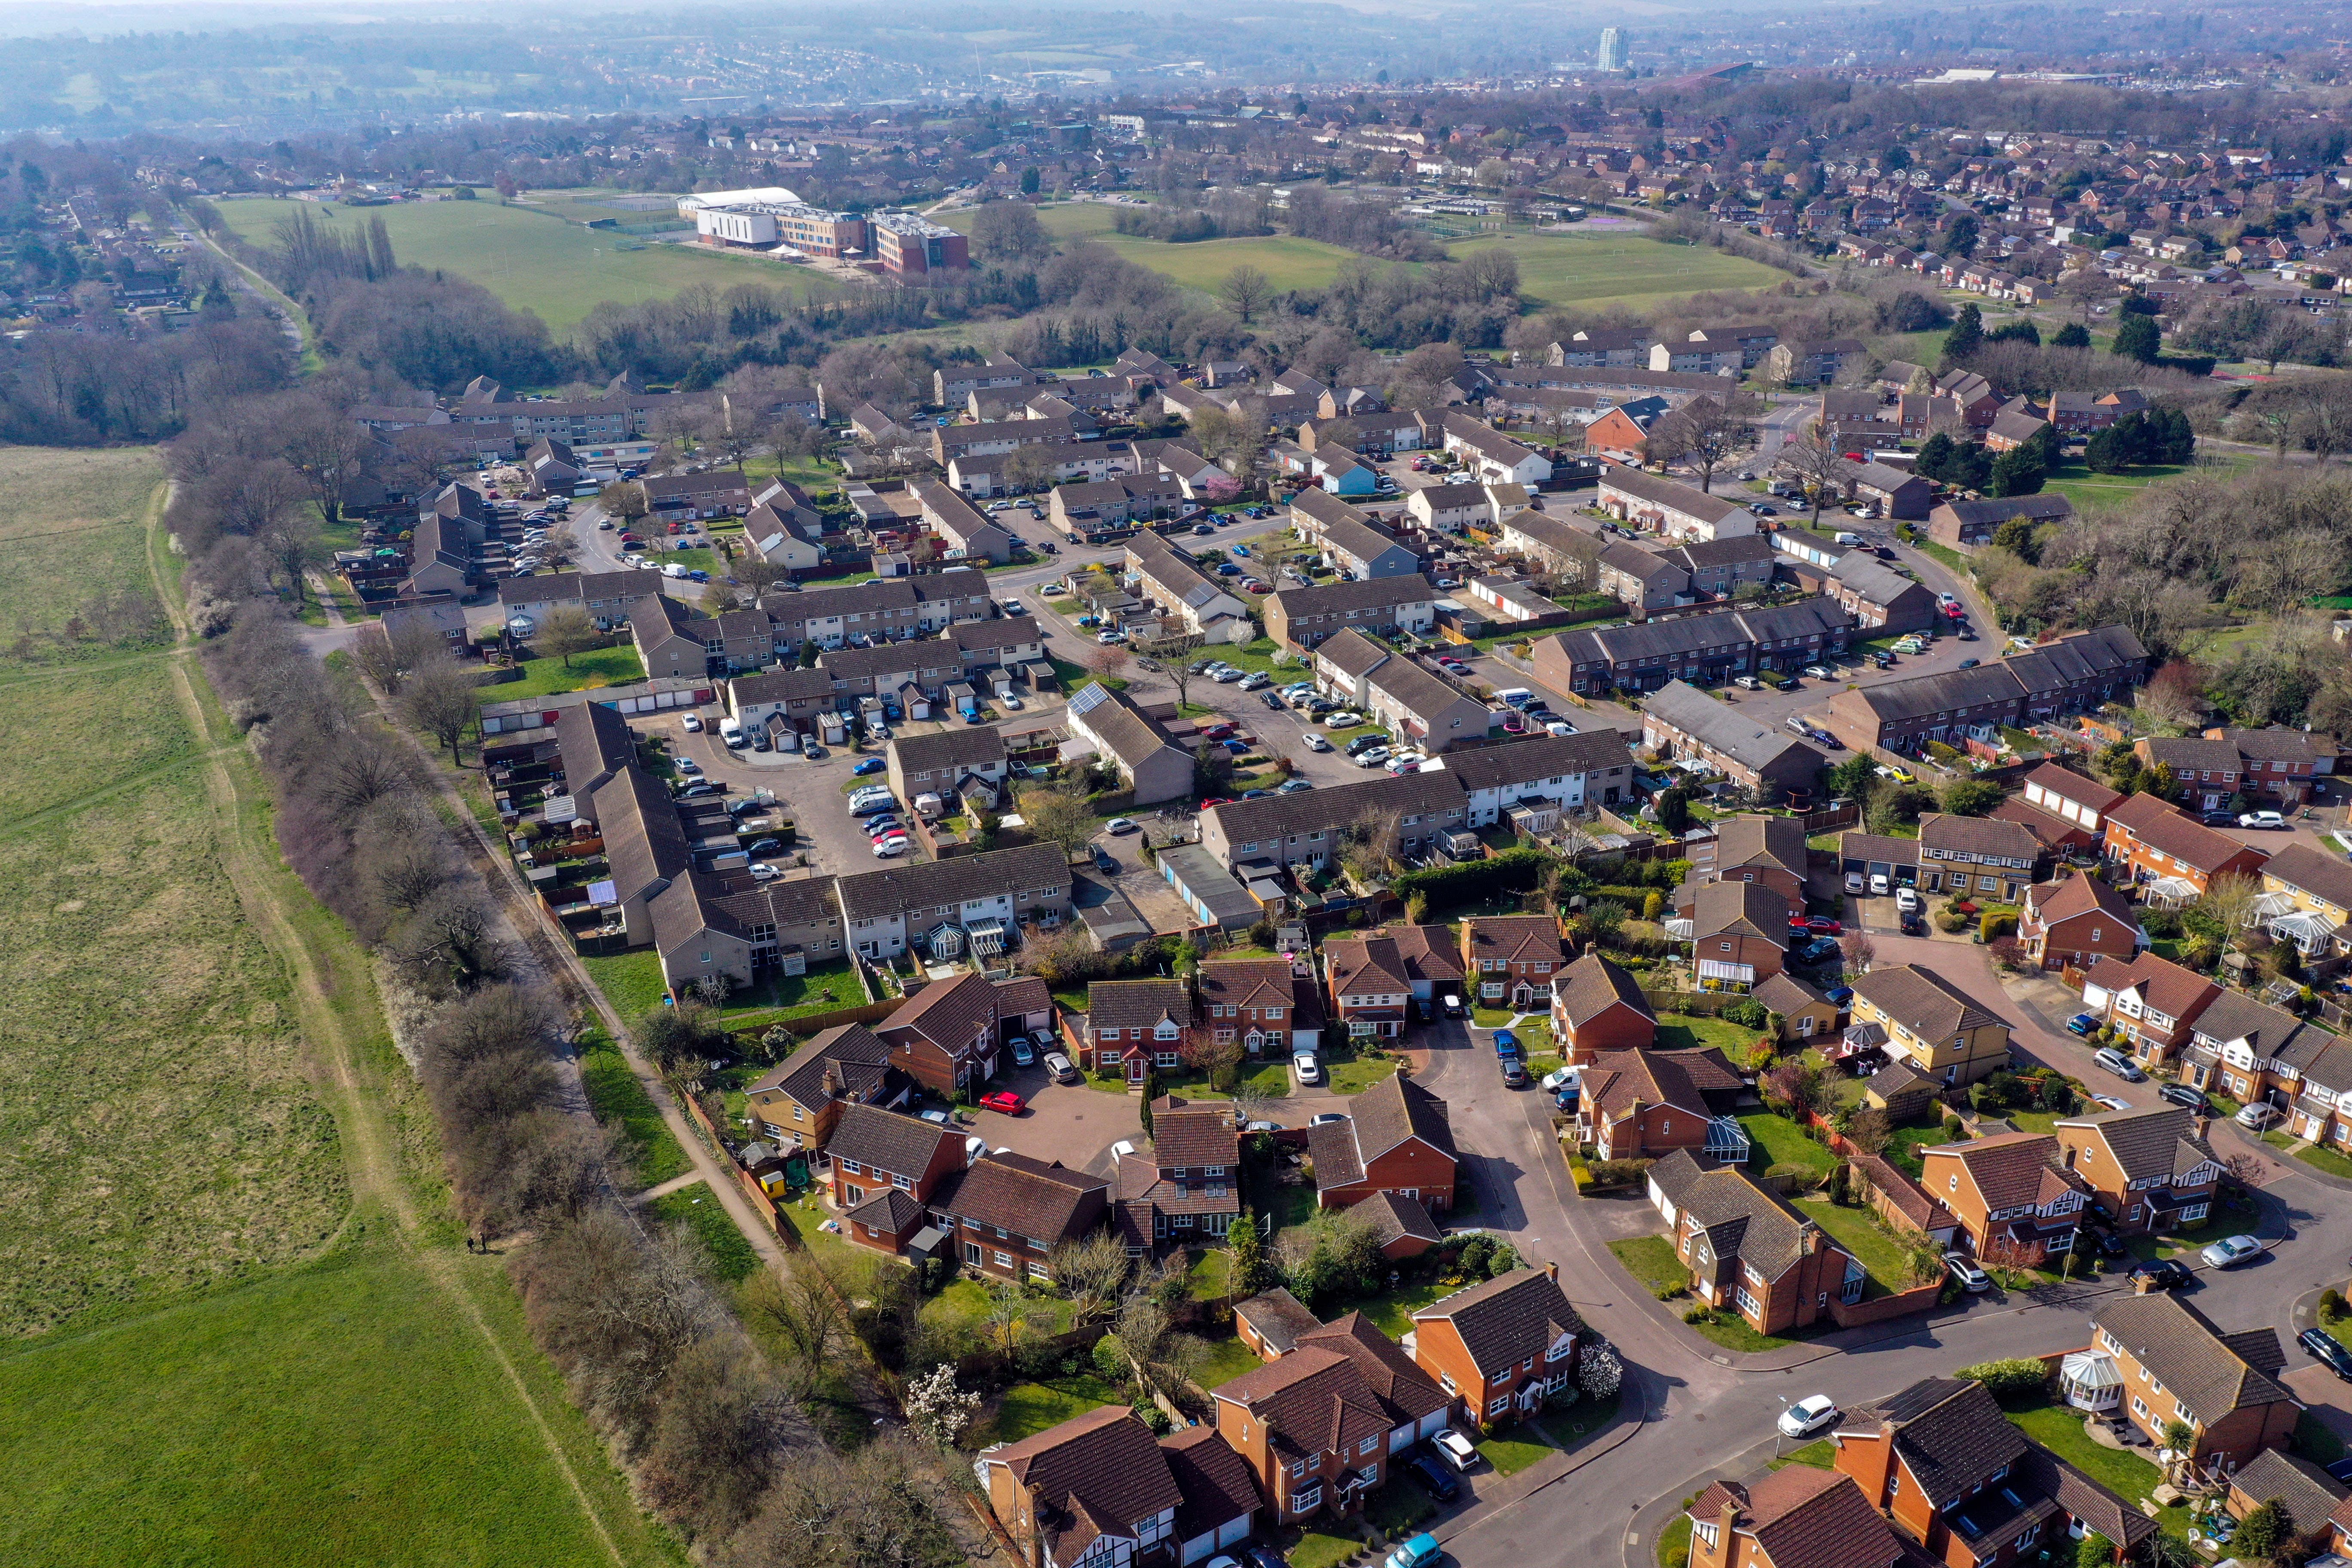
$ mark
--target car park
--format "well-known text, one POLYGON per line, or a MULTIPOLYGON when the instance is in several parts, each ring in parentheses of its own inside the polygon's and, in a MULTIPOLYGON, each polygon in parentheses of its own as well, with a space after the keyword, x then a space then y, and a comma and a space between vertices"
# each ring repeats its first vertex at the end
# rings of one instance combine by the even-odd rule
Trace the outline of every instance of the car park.
POLYGON ((1942 1260, 1949 1277, 1968 1293, 1980 1293, 1990 1289, 1991 1282, 1989 1276, 1963 1253, 1948 1251, 1942 1255, 1942 1260))
POLYGON ((1828 1426, 1842 1414, 1835 1403, 1827 1394, 1814 1394, 1785 1406, 1776 1420, 1776 1427, 1784 1436, 1793 1437, 1807 1436, 1828 1426))
POLYGON ((996 1090, 982 1096, 978 1102, 982 1108, 1004 1114, 1018 1115, 1024 1112, 1025 1106, 1021 1095, 1009 1090, 996 1090))
POLYGON ((2205 1247, 2200 1253, 2200 1259, 2207 1267, 2221 1270, 2233 1268, 2260 1256, 2264 1251, 2261 1243, 2255 1237, 2242 1234, 2226 1237, 2205 1247))

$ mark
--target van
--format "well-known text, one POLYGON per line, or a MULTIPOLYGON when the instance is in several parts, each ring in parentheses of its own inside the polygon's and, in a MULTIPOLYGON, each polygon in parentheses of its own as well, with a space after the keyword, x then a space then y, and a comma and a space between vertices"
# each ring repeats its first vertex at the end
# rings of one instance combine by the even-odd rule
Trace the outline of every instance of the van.
POLYGON ((1859 546, 1863 542, 1860 535, 1851 531, 1841 531, 1834 534, 1834 542, 1842 546, 1859 546))
POLYGON ((1512 688, 1495 692, 1496 699, 1515 709, 1523 708, 1532 701, 1533 696, 1531 689, 1524 688, 1512 688))
POLYGON ((735 719, 730 718, 720 721, 719 731, 723 743, 730 749, 741 749, 748 743, 741 724, 735 719))

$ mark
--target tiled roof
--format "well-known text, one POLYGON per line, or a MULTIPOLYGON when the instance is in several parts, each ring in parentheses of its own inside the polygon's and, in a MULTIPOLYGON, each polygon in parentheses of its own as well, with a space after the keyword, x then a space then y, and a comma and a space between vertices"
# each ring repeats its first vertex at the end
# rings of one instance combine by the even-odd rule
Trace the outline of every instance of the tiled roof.
POLYGON ((1809 851, 1803 824, 1796 817, 1740 815, 1717 821, 1717 864, 1719 869, 1762 864, 1773 865, 1790 871, 1801 880, 1809 871, 1809 851))
POLYGON ((1682 1051, 1630 1050, 1600 1053, 1582 1077, 1582 1101, 1613 1119, 1629 1111, 1636 1100, 1646 1106, 1664 1105, 1685 1110, 1703 1119, 1728 1110, 1745 1086, 1717 1047, 1682 1051))
POLYGON ((2042 1205, 2065 1191, 2087 1193, 2087 1184, 2064 1168, 2059 1142, 2052 1135, 2021 1131, 1993 1135, 1963 1143, 1937 1146, 1954 1154, 1969 1171, 1988 1211, 2042 1205))
POLYGON ((1443 1238, 1443 1233, 1419 1199, 1384 1191, 1378 1192, 1353 1206, 1350 1212, 1370 1225, 1375 1245, 1383 1247, 1408 1236, 1433 1246, 1443 1238))
POLYGON ((1404 926, 1386 927, 1375 933, 1392 942, 1408 980, 1435 984, 1460 981, 1465 975, 1450 927, 1442 926, 1404 926))
POLYGON ((2352 909, 2352 863, 2324 853, 2307 844, 2297 842, 2274 854, 2262 868, 2263 874, 2340 909, 2352 909))
POLYGON ((1143 762, 1164 751, 1178 750, 1165 730, 1123 693, 1097 683, 1089 683, 1072 695, 1068 711, 1074 721, 1079 721, 1131 772, 1143 762))
POLYGON ((828 1071, 848 1097, 858 1097, 886 1080, 891 1047, 862 1025, 853 1024, 828 1029, 813 1037, 784 1061, 749 1085, 748 1093, 778 1089, 804 1106, 816 1107, 828 1098, 825 1088, 828 1071))
POLYGON ((1604 465, 1600 482, 1643 501, 1711 521, 1717 521, 1745 512, 1744 503, 1724 497, 1717 497, 1693 487, 1615 464, 1604 465))
POLYGON ((1399 658, 1379 667, 1369 676, 1370 684, 1409 714, 1425 721, 1444 712, 1451 704, 1477 701, 1455 681, 1409 659, 1399 658))
POLYGON ((1356 628, 1348 626, 1318 646, 1314 654, 1318 662, 1327 663, 1335 670, 1353 680, 1363 677, 1376 667, 1398 658, 1395 652, 1356 628))
POLYGON ((1330 1323, 1300 1333, 1298 1348, 1333 1350, 1351 1361, 1396 1427, 1404 1427, 1449 1406, 1452 1398, 1398 1345, 1360 1312, 1351 1310, 1330 1323))
POLYGON ((635 760, 635 741, 625 719, 615 710, 590 700, 562 709, 555 729, 559 752, 562 760, 566 791, 576 796, 590 790, 635 760))
POLYGON ((1928 1040, 1947 1039, 1964 1031, 2004 1021, 1986 1011, 1938 974, 1914 963, 1871 970, 1853 983, 1855 992, 1890 1019, 1928 1040))
POLYGON ((2200 1017, 2203 1006, 2221 993, 2211 981, 2195 972, 2156 956, 2152 952, 2143 952, 2127 963, 2105 955, 2093 955, 2084 970, 2086 981, 2113 993, 2137 988, 2146 1006, 2177 1021, 2192 1022, 2200 1017))
POLYGON ((2270 1344, 2249 1347, 2268 1370, 2231 1343, 2200 1310, 2168 1292, 2114 1298, 2092 1315, 2092 1323, 2119 1344, 2202 1423, 2211 1426, 2237 1409, 2290 1400, 2294 1396, 2271 1374, 2284 1363, 2273 1330, 2267 1331, 2270 1344))
POLYGON ((2021 1459, 2032 1445, 2022 1432, 2008 1420, 1984 1384, 1948 1379, 1927 1379, 1858 1414, 1892 1428, 1895 1449, 1934 1507, 1942 1510, 1968 1497, 2000 1470, 2021 1459))
POLYGON ((1007 759, 1001 731, 994 725, 971 728, 954 728, 933 733, 897 736, 888 744, 892 755, 908 773, 951 768, 971 769, 994 764, 1001 767, 1007 759))
POLYGON ((2070 1119, 2059 1125, 2092 1127, 2111 1152, 2129 1183, 2153 1178, 2180 1180, 2201 1166, 2218 1163, 2219 1155, 2194 1130, 2189 1110, 2160 1100, 2147 1106, 2070 1119))
POLYGON ((1215 959, 1203 962, 1196 972, 1202 1005, 1289 1008, 1292 969, 1286 960, 1276 958, 1215 959))
POLYGON ((1396 1074, 1353 1096, 1349 1107, 1355 1144, 1367 1163, 1417 1137, 1451 1157, 1455 1152, 1445 1104, 1435 1095, 1403 1076, 1396 1074))
POLYGON ((989 981, 978 973, 965 972, 950 979, 930 983, 882 1020, 879 1026, 882 1032, 913 1031, 951 1055, 964 1048, 996 1021, 996 992, 989 981))
POLYGON ((1182 1027, 1188 1027, 1194 1022, 1194 1007, 1190 990, 1182 981, 1171 979, 1138 979, 1092 982, 1088 988, 1088 1019, 1093 1029, 1153 1027, 1165 1018, 1182 1027))
POLYGON ((1017 1153, 998 1152, 970 1166, 951 1196, 938 1204, 944 1212, 1049 1243, 1078 1238, 1085 1227, 1079 1223, 1089 1215, 1098 1221, 1106 1213, 1110 1180, 1017 1153))
POLYGON ((1350 1454, 1364 1440, 1385 1436, 1392 1423, 1352 1359, 1336 1350, 1305 1346, 1226 1383, 1213 1392, 1214 1399, 1248 1408, 1265 1425, 1273 1451, 1286 1462, 1334 1450, 1350 1454))
POLYGON ((1613 730, 1598 729, 1563 736, 1534 736, 1449 753, 1443 758, 1445 770, 1454 775, 1465 791, 1500 789, 1628 767, 1633 759, 1622 736, 1613 730))
POLYGON ((1853 1478, 1843 1472, 1798 1464, 1770 1473, 1748 1485, 1728 1480, 1712 1483, 1686 1510, 1692 1519, 1716 1525, 1727 1505, 1734 1510, 1733 1530, 1751 1535, 1775 1568, 1885 1568, 1905 1558, 1904 1543, 1870 1504, 1853 1478))
POLYGON ((1433 604, 1440 595, 1424 575, 1402 575, 1282 590, 1269 596, 1291 619, 1331 614, 1380 609, 1396 605, 1433 604))
POLYGON ((1212 1424, 1203 1423, 1166 1435, 1158 1441, 1183 1500, 1176 1516, 1175 1540, 1185 1541, 1206 1535, 1263 1506, 1246 1461, 1228 1445, 1212 1424))
POLYGON ((2027 889, 2025 902, 2028 914, 2046 925, 2095 912, 2113 918, 2126 929, 2136 929, 2138 922, 2130 904, 2119 889, 2099 879, 2076 874, 2053 882, 2035 883, 2027 889))
POLYGON ((1860 698, 1884 724, 1933 714, 1989 706, 2008 707, 2019 699, 2023 686, 2004 664, 1997 663, 1973 669, 1927 674, 1857 689, 1860 698))
POLYGON ((1669 681, 1644 700, 1644 712, 1703 746, 1754 771, 1772 768, 1793 752, 1817 767, 1827 763, 1822 753, 1786 732, 1759 725, 1743 713, 1680 679, 1669 681))
POLYGON ((1188 1103, 1180 1097, 1164 1095, 1153 1107, 1152 1137, 1154 1157, 1160 1170, 1221 1168, 1233 1173, 1239 1165, 1239 1142, 1230 1102, 1188 1103))
POLYGON ((1125 1405, 1109 1405, 1080 1415, 1015 1443, 982 1451, 981 1463, 1003 1465, 1037 1500, 1042 1510, 1038 1521, 1056 1561, 1076 1562, 1107 1525, 1123 1531, 1183 1503, 1184 1498, 1166 1458, 1149 1428, 1125 1405))
POLYGON ((1785 949, 1788 944, 1788 904, 1781 895, 1764 884, 1741 881, 1702 884, 1694 891, 1694 941, 1702 941, 1727 934, 1741 934, 1763 938, 1785 949))
POLYGON ((2273 726, 2263 729, 2230 728, 2221 731, 2222 738, 2233 744, 2249 759, 2314 763, 2336 756, 2336 749, 2328 737, 2321 733, 2273 726))
POLYGON ((1071 882, 1066 853, 1057 846, 1037 844, 840 877, 837 884, 845 918, 886 918, 918 910, 1006 894, 1056 889, 1066 897, 1071 882))
POLYGON ((2195 1034, 2225 1045, 2243 1039, 2255 1058, 2276 1058, 2290 1048, 2297 1035, 2308 1032, 2302 1020, 2260 1003, 2240 992, 2225 991, 2214 999, 2194 1023, 2195 1034))
POLYGON ((1517 963, 1549 963, 1558 966, 1563 955, 1559 926, 1551 916, 1524 915, 1475 918, 1465 922, 1469 951, 1473 963, 1496 960, 1517 963))
POLYGON ((1328 1189, 1352 1184, 1364 1179, 1364 1164, 1358 1150, 1352 1120, 1310 1125, 1306 1135, 1318 1188, 1328 1189))
POLYGON ((1467 808, 1462 785, 1449 773, 1439 771, 1406 774, 1255 800, 1233 801, 1208 808, 1202 816, 1214 818, 1236 854, 1247 844, 1345 826, 1372 811, 1392 810, 1444 823, 1449 813, 1457 824, 1467 808))
POLYGON ((1632 974, 1599 952, 1590 952, 1570 963, 1554 980, 1553 992, 1571 1027, 1580 1026, 1620 1002, 1655 1023, 1655 1015, 1632 974))
POLYGON ((1339 997, 1352 994, 1375 992, 1391 994, 1409 991, 1411 982, 1394 940, 1380 933, 1361 936, 1332 936, 1324 942, 1324 956, 1333 996, 1339 997))
POLYGON ((879 1173, 919 1179, 929 1168, 942 1141, 960 1140, 958 1133, 911 1116, 861 1104, 846 1105, 826 1150, 835 1161, 851 1160, 879 1173))
POLYGON ((1580 1334, 1585 1326, 1550 1272, 1524 1267, 1444 1297, 1412 1313, 1415 1322, 1440 1320, 1451 1321, 1480 1371, 1491 1374, 1532 1356, 1541 1357, 1562 1333, 1580 1334))
POLYGON ((693 859, 675 804, 661 783, 632 762, 593 790, 586 812, 604 836, 607 862, 621 901, 649 895, 686 874, 693 859))
POLYGON ((1725 1278, 1733 1260, 1744 1261, 1768 1281, 1780 1278, 1806 1252, 1811 1224, 1776 1193, 1761 1185, 1741 1167, 1726 1167, 1705 1172, 1689 1185, 1681 1206, 1685 1214, 1696 1217, 1713 1245, 1725 1278))
POLYGON ((2017 859, 2031 865, 2040 855, 2040 842, 2029 829, 2019 824, 1989 817, 1969 817, 1943 813, 1930 813, 1921 816, 1918 825, 1922 858, 1935 858, 1927 852, 1941 849, 1946 857, 1976 857, 2017 859))
POLYGON ((2236 773, 2242 769, 2243 760, 2238 747, 2230 742, 2195 737, 2150 737, 2142 742, 2150 764, 2170 766, 2177 775, 2192 778, 2200 772, 2236 773))
POLYGON ((2210 874, 2249 847, 2239 840, 2203 825, 2177 807, 2155 796, 2144 794, 2132 795, 2107 813, 2107 822, 2128 830, 2128 837, 2200 872, 2210 874))
POLYGON ((2231 1476, 2231 1487, 2248 1497, 2263 1501, 2278 1500, 2285 1507, 2298 1531, 2308 1528, 2301 1522, 2306 1519, 2317 1521, 2328 1519, 2347 1496, 2347 1489, 2316 1465, 2278 1449, 2263 1449, 2231 1476))
POLYGON ((1236 1318, 1247 1323, 1253 1332, 1279 1353, 1286 1353, 1296 1347, 1298 1335, 1321 1327, 1321 1321, 1285 1288, 1279 1287, 1235 1303, 1233 1310, 1236 1318))

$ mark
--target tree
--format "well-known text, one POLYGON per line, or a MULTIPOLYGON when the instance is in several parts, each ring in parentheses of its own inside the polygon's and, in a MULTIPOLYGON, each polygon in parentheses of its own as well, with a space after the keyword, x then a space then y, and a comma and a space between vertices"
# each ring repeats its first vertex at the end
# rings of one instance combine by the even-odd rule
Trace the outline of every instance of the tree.
POLYGON ((785 1353, 776 1358, 786 1375, 788 1390, 796 1397, 807 1397, 830 1375, 834 1360, 851 1352, 855 1341, 838 1297, 816 1268, 800 1266, 781 1279, 764 1268, 745 1283, 745 1310, 754 1319, 773 1331, 770 1340, 782 1345, 785 1353))
POLYGON ((2036 494, 2043 488, 2048 472, 2038 453, 2027 446, 2021 446, 2001 453, 1993 460, 1989 483, 1983 488, 1989 496, 2002 497, 2036 494))
POLYGON ((1843 1133, 1849 1142, 1873 1155, 1881 1153, 1892 1141, 1893 1130, 1885 1110, 1874 1108, 1866 1108, 1854 1115, 1843 1133))
POLYGON ((1698 795, 1698 791, 1690 784, 1677 784, 1660 793, 1654 801, 1654 811, 1659 826, 1663 831, 1677 837, 1690 829, 1693 820, 1689 803, 1698 795))
POLYGON ((2117 1559, 2117 1549, 2114 1542, 2095 1531, 2086 1533, 2076 1545, 2074 1568, 2112 1568, 2117 1559))
POLYGON ((1132 644, 1139 655, 1158 662, 1175 687, 1180 706, 1189 703, 1189 684, 1195 677, 1191 667, 1196 655, 1206 645, 1206 638, 1199 633, 1184 633, 1153 637, 1132 644))
POLYGON ((1998 806, 2004 797, 2000 786, 1990 781, 1963 777, 1952 780, 1944 786, 1942 793, 1942 810, 1951 815, 1962 816, 1981 816, 1998 806))
POLYGON ((1234 756, 1221 744, 1203 741, 1196 749, 1194 755, 1193 784, 1195 798, 1211 799, 1226 795, 1230 791, 1234 776, 1234 756))
POLYGON ((1026 203, 993 199, 982 205, 972 216, 971 241, 974 251, 983 261, 1002 263, 1022 262, 1039 258, 1051 254, 1052 243, 1034 208, 1026 203))
POLYGON ((1273 293, 1272 285, 1266 274, 1256 267, 1240 266, 1229 272, 1219 289, 1219 294, 1245 325, 1270 305, 1273 293))
POLYGON ((1580 1344, 1578 1364, 1578 1385, 1587 1398, 1604 1400, 1617 1395, 1622 1388, 1622 1363, 1607 1340, 1597 1334, 1588 1334, 1580 1344))
POLYGON ((1067 788, 1042 787, 1022 791, 1018 796, 1022 815, 1032 835, 1040 841, 1060 845, 1069 858, 1078 856, 1091 841, 1099 826, 1086 799, 1067 788))
POLYGON ((1972 300, 1961 306, 1951 327, 1948 330, 1942 346, 1943 360, 1948 365, 1965 360, 1981 346, 1984 337, 1981 310, 1972 300))
POLYGON ((2193 908, 2217 923, 2227 936, 2246 929, 2252 920, 2254 905, 2262 895, 2260 881, 2252 876, 2231 874, 2212 878, 2193 908))
POLYGON ((1230 1223, 1226 1236, 1231 1288, 1236 1296, 1244 1297, 1259 1293, 1267 1289, 1272 1278, 1254 1215, 1245 1211, 1230 1223))
POLYGON ((572 657, 602 646, 607 638, 585 610, 576 605, 564 605, 549 611, 540 623, 532 639, 544 653, 559 657, 569 670, 572 657))
POLYGON ((479 693, 471 674, 446 656, 412 669, 397 701, 404 720, 448 748, 454 763, 463 766, 458 749, 467 731, 479 718, 479 693))
POLYGON ((1108 1233, 1098 1232, 1081 1241, 1064 1243, 1053 1249, 1047 1263, 1053 1281, 1067 1294, 1073 1304, 1074 1321, 1083 1325, 1113 1308, 1131 1269, 1124 1245, 1108 1233))
POLYGON ((1828 772, 1831 789, 1835 796, 1858 799, 1867 794, 1875 780, 1876 762, 1869 753, 1854 753, 1828 772))
POLYGON ((2077 322, 2069 322, 2061 327, 2051 341, 2051 346, 2059 348, 2078 349, 2088 349, 2091 345, 2091 339, 2084 326, 2077 322))
POLYGON ((2252 1564, 2268 1563, 2291 1541, 2294 1528, 2293 1517, 2282 1500, 2273 1498, 2259 1505, 2241 1521, 2229 1543, 2231 1555, 2242 1563, 2252 1564))
POLYGON ((903 1406, 910 1423, 921 1436, 942 1449, 952 1448, 967 1431, 982 1400, 977 1391, 964 1391, 958 1386, 954 1364, 947 1363, 908 1384, 903 1406))
POLYGON ((1849 466, 1837 444, 1817 429, 1782 447, 1778 467, 1799 483, 1811 500, 1813 523, 1818 526, 1822 510, 1844 487, 1849 466))
POLYGON ((1132 661, 1132 657, 1126 645, 1115 644, 1098 644, 1087 651, 1085 661, 1087 668, 1098 678, 1106 682, 1120 679, 1132 661))
POLYGON ((650 504, 643 484, 634 481, 619 481, 604 487, 597 500, 606 514, 618 520, 623 529, 629 529, 650 510, 650 504))
POLYGON ((1735 452, 1753 439, 1751 398, 1740 394, 1727 394, 1720 399, 1702 393, 1683 408, 1657 422, 1665 429, 1673 457, 1681 458, 1700 476, 1702 493, 1711 490, 1712 474, 1735 452))
POLYGON ((2134 360, 2143 364, 2153 363, 2158 356, 2160 349, 2160 331, 2154 317, 2132 312, 2119 319, 2111 352, 2116 355, 2134 360))

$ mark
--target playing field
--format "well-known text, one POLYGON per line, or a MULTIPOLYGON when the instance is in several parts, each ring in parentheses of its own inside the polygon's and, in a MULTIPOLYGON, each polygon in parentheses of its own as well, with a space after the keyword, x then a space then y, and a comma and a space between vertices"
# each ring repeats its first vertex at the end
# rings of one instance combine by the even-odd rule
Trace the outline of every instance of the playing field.
MULTIPOLYGON (((681 1561, 641 1512, 527 1334, 499 1260, 466 1255, 445 1212, 437 1150, 415 1083, 391 1048, 365 957, 283 867, 251 758, 211 700, 190 650, 164 637, 65 657, 0 657, 0 711, 9 714, 15 768, 0 788, 0 1471, 11 1479, 0 1521, 0 1562, 15 1564, 383 1563, 625 1564, 681 1561)), ((152 589, 171 558, 147 533, 162 470, 152 452, 0 448, 0 484, 15 503, 0 524, 0 628, 57 627, 66 576, 152 589)))
MULTIPOLYGON (((1670 244, 1632 234, 1595 229, 1464 240, 1448 247, 1456 258, 1495 248, 1507 249, 1518 261, 1523 293, 1536 305, 1619 303, 1643 308, 1700 290, 1769 287, 1784 277, 1771 268, 1717 250, 1670 244)), ((1040 208, 1041 224, 1057 239, 1091 238, 1128 259, 1161 272, 1184 286, 1212 292, 1235 268, 1248 264, 1265 272, 1278 290, 1328 287, 1354 253, 1331 245, 1284 236, 1169 244, 1113 233, 1116 207, 1097 203, 1065 203, 1040 208)), ((974 213, 966 208, 941 216, 949 226, 969 230, 974 213)))
MULTIPOLYGON (((487 200, 405 204, 365 208, 319 207, 315 216, 338 230, 352 228, 371 217, 383 217, 401 263, 448 270, 486 286, 510 306, 536 312, 560 338, 603 300, 628 303, 671 297, 695 282, 724 289, 749 281, 810 294, 833 291, 836 286, 803 267, 646 240, 611 231, 588 229, 542 212, 487 200)), ((290 202, 266 199, 220 202, 219 210, 238 236, 265 247, 296 205, 290 202)), ((599 209, 599 214, 629 222, 635 214, 599 209)), ((562 209, 584 214, 588 209, 568 201, 562 209)))

